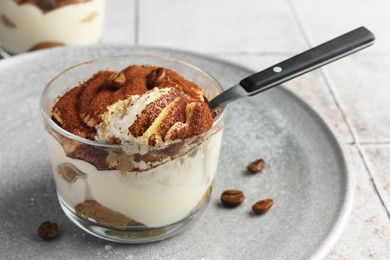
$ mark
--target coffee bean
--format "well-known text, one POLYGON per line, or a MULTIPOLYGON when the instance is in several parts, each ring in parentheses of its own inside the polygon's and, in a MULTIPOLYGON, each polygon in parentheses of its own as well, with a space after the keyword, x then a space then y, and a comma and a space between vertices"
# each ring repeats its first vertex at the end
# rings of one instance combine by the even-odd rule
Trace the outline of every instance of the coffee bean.
POLYGON ((261 200, 257 202, 252 206, 252 210, 257 214, 262 214, 268 211, 273 205, 273 200, 271 199, 264 199, 266 200, 261 200))
POLYGON ((154 88, 156 85, 161 84, 165 77, 165 72, 164 68, 159 67, 159 68, 153 70, 146 76, 147 82, 147 87, 149 90, 154 88))
POLYGON ((41 239, 46 240, 51 240, 57 237, 58 236, 59 228, 57 223, 52 223, 49 221, 45 221, 39 226, 38 230, 38 234, 41 239))
POLYGON ((230 207, 234 207, 239 205, 244 201, 245 197, 242 191, 238 190, 225 190, 221 195, 221 202, 226 206, 230 207))
POLYGON ((247 166, 247 170, 253 173, 255 173, 259 172, 264 168, 265 162, 263 159, 260 159, 256 160, 247 166))
POLYGON ((118 89, 124 86, 126 82, 126 78, 124 74, 122 73, 112 73, 107 80, 108 85, 114 88, 118 89))

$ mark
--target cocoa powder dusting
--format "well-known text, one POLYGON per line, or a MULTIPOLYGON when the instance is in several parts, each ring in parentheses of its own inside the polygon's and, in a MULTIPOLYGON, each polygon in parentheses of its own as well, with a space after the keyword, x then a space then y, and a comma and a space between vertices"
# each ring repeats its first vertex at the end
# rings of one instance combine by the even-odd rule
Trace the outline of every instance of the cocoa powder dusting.
MULTIPOLYGON (((54 122, 67 131, 84 138, 95 140, 97 132, 96 126, 102 122, 104 113, 108 111, 107 107, 120 100, 124 100, 134 95, 142 95, 149 91, 156 91, 162 88, 171 88, 160 93, 158 98, 146 106, 136 117, 135 121, 129 126, 129 133, 135 137, 142 136, 154 124, 147 141, 147 145, 154 147, 162 141, 184 139, 202 134, 211 128, 213 123, 213 118, 207 104, 203 99, 203 92, 198 86, 184 79, 174 71, 164 68, 164 77, 159 78, 158 83, 152 90, 147 89, 147 75, 158 67, 148 66, 132 65, 119 72, 108 70, 99 71, 84 82, 70 90, 60 97, 53 107, 51 116, 54 122)), ((118 169, 124 165, 126 171, 136 170, 141 172, 141 169, 135 168, 131 165, 125 165, 119 161, 113 162, 109 160, 109 149, 102 148, 79 143, 66 138, 61 138, 60 141, 67 156, 74 159, 80 159, 92 164, 99 170, 118 169)), ((153 160, 161 161, 163 156, 168 153, 175 157, 176 144, 160 151, 153 160)), ((108 136, 106 142, 117 144, 122 142, 114 136, 108 136)))
POLYGON ((70 90, 61 97, 56 103, 52 111, 52 119, 61 127, 67 131, 77 135, 81 137, 90 139, 94 139, 95 134, 96 130, 88 126, 83 122, 79 116, 78 109, 78 102, 80 94, 84 86, 80 86, 70 90))
MULTIPOLYGON (((123 100, 133 95, 142 95, 148 91, 147 82, 147 77, 151 72, 162 68, 146 65, 132 65, 117 73, 110 70, 103 70, 98 72, 78 86, 72 89, 62 96, 55 105, 52 112, 52 119, 59 125, 66 130, 79 136, 94 140, 96 133, 95 127, 102 121, 102 115, 107 111, 107 107, 119 100, 123 100), (121 75, 121 87, 113 87, 111 82, 114 75, 121 75)), ((203 99, 203 92, 197 85, 185 79, 177 73, 164 67, 164 77, 160 77, 157 88, 173 88, 172 92, 159 99, 151 104, 149 104, 133 125, 128 127, 130 131, 134 136, 141 136, 159 115, 162 110, 172 102, 176 102, 167 113, 170 116, 163 119, 161 127, 158 130, 159 134, 163 137, 176 122, 184 123, 181 127, 170 132, 168 140, 181 139, 200 134, 211 128, 213 121, 210 110, 203 99), (189 124, 185 124, 186 118, 190 119, 189 124), (179 98, 183 100, 175 100, 179 98)))

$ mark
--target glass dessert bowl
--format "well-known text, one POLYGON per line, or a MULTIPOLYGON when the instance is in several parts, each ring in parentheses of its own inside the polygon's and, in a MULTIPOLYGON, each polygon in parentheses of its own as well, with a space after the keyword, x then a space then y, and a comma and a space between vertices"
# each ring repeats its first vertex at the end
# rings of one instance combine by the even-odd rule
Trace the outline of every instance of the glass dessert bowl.
POLYGON ((103 31, 105 0, 0 0, 0 42, 5 51, 11 54, 15 54, 52 47, 66 45, 81 45, 97 43, 100 39, 103 31))
POLYGON ((107 240, 126 243, 142 243, 160 240, 171 236, 183 230, 202 213, 210 198, 213 180, 216 174, 223 129, 225 107, 213 114, 207 107, 207 102, 223 91, 220 85, 210 76, 196 67, 174 59, 146 56, 118 56, 90 61, 72 67, 61 73, 46 85, 41 98, 40 105, 44 121, 58 198, 63 211, 77 225, 89 233, 107 240), (108 91, 113 97, 106 99, 108 91), (131 93, 123 94, 127 88, 131 93), (119 99, 117 93, 123 95, 119 99), (108 99, 115 100, 107 103, 108 99))

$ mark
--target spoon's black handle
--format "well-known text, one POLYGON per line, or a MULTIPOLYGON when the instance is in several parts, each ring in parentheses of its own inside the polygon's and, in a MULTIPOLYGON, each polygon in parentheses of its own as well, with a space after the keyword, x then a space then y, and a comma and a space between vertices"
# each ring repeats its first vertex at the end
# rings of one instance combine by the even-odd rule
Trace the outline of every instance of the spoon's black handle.
POLYGON ((364 48, 372 45, 375 39, 374 34, 364 27, 360 27, 356 29, 331 40, 302 53, 277 64, 264 70, 254 74, 240 81, 240 85, 251 95, 253 95, 277 85, 303 74, 317 68, 364 48))

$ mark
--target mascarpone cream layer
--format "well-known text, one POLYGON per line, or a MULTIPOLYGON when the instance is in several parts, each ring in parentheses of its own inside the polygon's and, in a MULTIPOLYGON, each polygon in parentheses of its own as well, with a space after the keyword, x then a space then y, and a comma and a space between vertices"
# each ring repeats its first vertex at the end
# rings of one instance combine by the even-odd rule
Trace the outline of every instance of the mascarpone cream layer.
POLYGON ((210 186, 216 172, 222 136, 222 131, 219 131, 202 144, 197 152, 191 152, 152 169, 142 172, 130 172, 122 173, 116 170, 99 171, 92 165, 84 161, 70 158, 66 156, 61 145, 51 134, 47 134, 54 175, 58 193, 67 204, 74 208, 79 203, 89 200, 95 200, 103 206, 120 213, 138 222, 150 227, 159 227, 171 224, 181 220, 190 214, 210 186), (57 166, 62 163, 70 163, 86 174, 85 178, 81 177, 72 183, 65 181, 57 172, 57 166))

